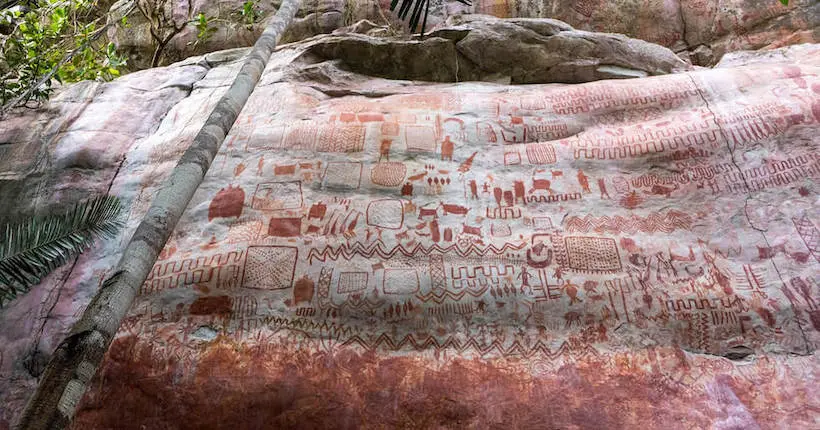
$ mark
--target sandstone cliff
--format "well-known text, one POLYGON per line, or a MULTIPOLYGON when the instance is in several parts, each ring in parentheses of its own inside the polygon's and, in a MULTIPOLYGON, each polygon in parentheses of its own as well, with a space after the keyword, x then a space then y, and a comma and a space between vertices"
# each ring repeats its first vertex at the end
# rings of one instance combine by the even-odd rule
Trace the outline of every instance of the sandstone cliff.
MULTIPOLYGON (((820 175, 820 48, 810 43, 765 52, 728 54, 716 68, 694 70, 665 48, 621 36, 583 32, 555 20, 452 19, 423 41, 377 38, 351 29, 283 46, 277 52, 143 288, 77 417, 75 428, 449 427, 572 428, 808 428, 817 424, 817 345, 820 338, 818 179, 820 175)), ((133 73, 110 83, 83 83, 65 88, 42 110, 18 112, 0 125, 0 216, 105 192, 120 196, 128 205, 128 227, 119 238, 96 246, 0 311, 0 428, 13 424, 50 353, 99 286, 160 186, 237 70, 243 49, 198 56, 167 67, 133 73)))
MULTIPOLYGON (((488 14, 503 18, 549 18, 561 20, 580 30, 618 33, 668 47, 696 65, 709 66, 715 64, 726 53, 740 50, 776 48, 792 44, 816 42, 820 36, 820 3, 810 0, 791 0, 789 7, 772 0, 677 0, 673 1, 625 0, 606 1, 592 0, 476 0, 470 8, 454 0, 431 0, 430 26, 444 23, 447 18, 467 13, 488 14)), ((191 1, 169 3, 158 0, 165 6, 155 11, 168 24, 154 30, 161 36, 173 34, 163 54, 164 65, 203 52, 251 45, 279 3, 253 2, 259 13, 256 23, 245 24, 240 13, 246 0, 230 0, 217 2, 191 1), (210 25, 217 31, 206 41, 197 44, 197 28, 184 23, 200 14, 216 19, 210 25)), ((314 35, 328 33, 366 18, 379 25, 390 25, 390 33, 399 35, 406 29, 389 11, 390 0, 310 0, 304 2, 297 18, 282 42, 301 40, 314 35)), ((138 68, 148 67, 157 43, 151 35, 151 26, 142 14, 135 13, 126 25, 118 24, 109 31, 109 39, 131 56, 131 65, 138 68)), ((121 0, 112 7, 114 19, 135 0, 121 0)))

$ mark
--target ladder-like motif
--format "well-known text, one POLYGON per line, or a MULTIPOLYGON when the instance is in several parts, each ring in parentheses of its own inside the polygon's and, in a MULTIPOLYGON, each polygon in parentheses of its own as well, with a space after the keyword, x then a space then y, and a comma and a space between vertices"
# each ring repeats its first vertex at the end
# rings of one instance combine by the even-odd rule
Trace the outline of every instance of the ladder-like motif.
POLYGON ((820 230, 811 221, 806 214, 799 218, 795 217, 791 219, 794 223, 798 233, 806 245, 809 251, 819 263, 820 261, 820 230))

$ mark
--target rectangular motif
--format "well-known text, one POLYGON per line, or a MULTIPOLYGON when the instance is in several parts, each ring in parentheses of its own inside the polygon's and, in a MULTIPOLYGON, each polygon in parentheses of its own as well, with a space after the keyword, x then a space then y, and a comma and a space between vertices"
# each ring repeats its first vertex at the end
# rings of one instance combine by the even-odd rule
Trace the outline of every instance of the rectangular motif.
POLYGON ((294 247, 276 246, 252 246, 248 248, 242 284, 243 288, 267 290, 274 290, 291 288, 298 255, 298 249, 294 247))
POLYGON ((568 259, 568 265, 572 270, 595 272, 613 272, 621 270, 621 263, 615 240, 611 238, 585 237, 565 237, 565 243, 568 259))

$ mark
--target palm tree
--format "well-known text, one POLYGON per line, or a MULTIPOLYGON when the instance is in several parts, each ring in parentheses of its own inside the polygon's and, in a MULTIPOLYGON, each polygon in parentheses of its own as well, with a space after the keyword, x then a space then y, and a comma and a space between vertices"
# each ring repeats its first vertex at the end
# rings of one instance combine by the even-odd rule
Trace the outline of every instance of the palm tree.
POLYGON ((225 137, 259 80, 278 40, 295 15, 300 5, 300 0, 284 0, 276 15, 253 46, 231 86, 217 104, 172 172, 165 186, 158 194, 124 250, 117 266, 103 284, 67 337, 59 344, 46 367, 36 391, 28 403, 19 424, 21 430, 63 428, 69 424, 86 389, 136 295, 181 216, 204 177, 225 137))
MULTIPOLYGON (((426 25, 430 4, 430 0, 401 0, 401 2, 398 13, 399 18, 403 20, 407 19, 407 15, 412 11, 408 24, 411 32, 415 32, 423 10, 424 14, 420 34, 423 36, 426 25)), ((390 11, 395 11, 396 7, 399 6, 399 0, 391 0, 390 11)), ((472 4, 469 0, 456 0, 468 6, 472 4)))
POLYGON ((0 234, 4 234, 0 245, 0 307, 37 284, 49 273, 88 247, 96 237, 114 237, 123 223, 119 217, 121 206, 118 198, 110 196, 103 196, 81 202, 58 214, 33 217, 0 226, 0 234))

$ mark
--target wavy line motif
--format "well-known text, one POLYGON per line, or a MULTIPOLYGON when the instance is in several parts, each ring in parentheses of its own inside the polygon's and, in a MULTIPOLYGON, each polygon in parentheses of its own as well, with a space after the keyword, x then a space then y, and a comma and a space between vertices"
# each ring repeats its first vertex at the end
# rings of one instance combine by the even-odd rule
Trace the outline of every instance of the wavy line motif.
POLYGON ((312 264, 314 259, 324 262, 328 259, 335 261, 342 257, 348 261, 357 255, 372 259, 376 255, 382 259, 390 259, 399 253, 407 257, 440 253, 444 254, 453 253, 461 257, 476 256, 485 256, 490 253, 500 255, 510 251, 522 250, 527 245, 523 244, 516 245, 508 243, 499 248, 492 245, 482 248, 473 244, 465 248, 461 248, 455 244, 444 247, 437 244, 429 247, 424 247, 419 243, 409 249, 401 245, 389 247, 380 241, 376 241, 367 246, 357 242, 352 245, 344 244, 335 249, 329 246, 321 250, 314 248, 308 252, 308 261, 312 264))
POLYGON ((654 213, 644 218, 633 215, 627 218, 617 215, 613 217, 607 216, 595 217, 589 214, 585 217, 574 216, 568 217, 565 223, 567 231, 586 233, 592 231, 598 233, 609 233, 613 234, 628 233, 633 234, 639 232, 650 233, 659 232, 670 233, 677 229, 683 229, 688 230, 692 224, 692 217, 688 214, 675 210, 670 210, 665 213, 654 213))
POLYGON ((428 294, 415 294, 417 299, 425 303, 432 301, 438 304, 440 304, 449 299, 456 302, 460 301, 464 296, 468 294, 473 297, 477 298, 483 296, 485 292, 490 288, 486 286, 477 290, 473 290, 465 289, 459 292, 452 292, 448 290, 440 291, 441 292, 432 291, 428 294))
POLYGON ((316 332, 328 338, 339 339, 349 336, 353 333, 354 328, 324 321, 318 321, 304 318, 292 319, 284 317, 270 316, 261 316, 254 319, 259 323, 267 326, 271 329, 285 329, 302 333, 310 337, 315 337, 316 332))
POLYGON ((293 319, 270 316, 258 319, 274 331, 286 330, 302 334, 307 337, 333 339, 347 346, 355 345, 369 351, 382 350, 394 351, 411 350, 417 351, 450 349, 462 354, 469 352, 477 353, 481 356, 494 355, 507 357, 514 356, 528 358, 537 356, 551 360, 570 356, 577 358, 588 356, 597 358, 600 353, 591 345, 583 345, 573 346, 566 342, 553 350, 541 340, 529 345, 523 345, 517 339, 509 343, 496 339, 489 343, 480 342, 472 335, 463 340, 451 335, 441 340, 429 335, 419 336, 410 333, 397 340, 384 332, 374 339, 369 336, 363 337, 358 334, 353 334, 353 328, 332 323, 313 321, 309 319, 293 319))
POLYGON ((437 350, 449 349, 456 350, 460 354, 470 351, 483 356, 490 354, 495 354, 506 357, 515 356, 530 358, 537 355, 552 360, 571 355, 575 357, 588 356, 599 356, 598 352, 590 345, 582 346, 580 350, 575 350, 566 342, 562 343, 557 349, 552 350, 540 340, 528 346, 522 344, 516 340, 505 347, 501 341, 497 339, 490 343, 482 345, 473 336, 465 340, 459 340, 451 335, 442 341, 430 336, 425 336, 421 341, 416 339, 413 334, 405 335, 398 343, 385 333, 372 341, 366 340, 357 335, 352 337, 342 344, 346 346, 354 344, 368 350, 383 349, 395 351, 400 351, 406 349, 421 351, 432 349, 437 350))

